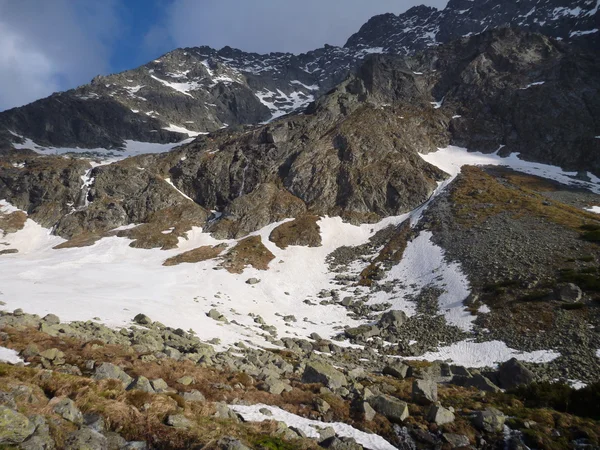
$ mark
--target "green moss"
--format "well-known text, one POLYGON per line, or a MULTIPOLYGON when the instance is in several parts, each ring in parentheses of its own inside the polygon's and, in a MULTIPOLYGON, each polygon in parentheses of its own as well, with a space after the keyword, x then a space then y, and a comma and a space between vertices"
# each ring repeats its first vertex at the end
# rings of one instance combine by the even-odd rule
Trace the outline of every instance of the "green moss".
POLYGON ((262 436, 253 441, 253 448, 262 448, 270 450, 296 450, 300 448, 300 447, 292 444, 281 439, 277 437, 271 436, 262 436))

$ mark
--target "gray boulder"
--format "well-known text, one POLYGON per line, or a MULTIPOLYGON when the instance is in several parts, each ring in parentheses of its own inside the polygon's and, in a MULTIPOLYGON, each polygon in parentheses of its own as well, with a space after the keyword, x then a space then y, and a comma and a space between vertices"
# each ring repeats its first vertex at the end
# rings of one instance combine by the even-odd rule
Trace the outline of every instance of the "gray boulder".
POLYGON ((482 411, 478 411, 473 418, 473 422, 476 427, 481 430, 492 433, 497 432, 502 432, 506 417, 502 412, 495 408, 490 407, 482 411))
POLYGON ((408 319, 406 315, 403 311, 397 310, 392 310, 383 314, 381 318, 378 323, 381 327, 385 328, 392 327, 398 328, 402 326, 408 319))
POLYGON ((557 286, 555 293, 558 300, 569 303, 575 303, 579 302, 582 298, 583 293, 581 289, 576 285, 572 283, 565 283, 557 286))
POLYGON ((442 425, 454 422, 455 416, 453 412, 443 407, 439 403, 431 405, 431 406, 427 414, 427 420, 435 423, 438 425, 442 425))
POLYGON ((152 320, 147 316, 143 314, 140 313, 135 316, 133 320, 136 324, 145 326, 150 325, 152 324, 152 320))
POLYGON ((193 423, 187 418, 181 414, 175 414, 173 415, 169 415, 166 420, 166 424, 174 428, 184 429, 188 429, 192 427, 193 423))
POLYGON ((250 450, 250 448, 237 439, 227 436, 222 438, 217 441, 216 446, 221 450, 250 450))
POLYGON ((363 450, 363 447, 354 440, 354 439, 346 437, 340 438, 334 436, 319 443, 320 446, 327 449, 338 450, 363 450))
POLYGON ((185 401, 194 403, 194 402, 198 403, 202 403, 206 402, 206 398, 205 397, 200 391, 196 390, 191 390, 193 391, 183 393, 183 397, 185 401))
POLYGON ((447 442, 453 448, 469 447, 470 443, 468 436, 458 434, 450 433, 444 433, 442 436, 445 442, 447 442))
POLYGON ((143 376, 138 376, 127 388, 127 390, 137 390, 149 393, 154 393, 156 392, 153 387, 151 383, 147 378, 143 376))
POLYGON ((166 392, 170 389, 167 383, 161 378, 150 381, 155 392, 160 393, 162 393, 166 392))
POLYGON ((302 383, 321 383, 331 389, 335 390, 347 385, 346 377, 339 371, 330 365, 322 362, 312 361, 307 364, 302 377, 302 383))
POLYGON ((497 374, 497 378, 501 388, 506 389, 510 389, 522 385, 530 384, 535 381, 535 374, 516 359, 513 358, 505 362, 500 365, 497 374))
POLYGON ((64 450, 109 450, 108 441, 105 436, 98 432, 89 428, 83 428, 70 434, 66 440, 64 450))
POLYGON ((0 406, 0 444, 8 445, 12 445, 21 443, 34 433, 35 429, 35 425, 25 416, 5 406, 0 406))
POLYGON ((378 395, 370 396, 367 401, 370 406, 376 411, 387 418, 391 421, 398 422, 404 421, 409 415, 408 404, 392 396, 382 394, 378 395))
POLYGON ((83 416, 81 412, 72 400, 68 398, 64 398, 56 402, 53 408, 54 412, 62 417, 66 420, 79 425, 83 423, 83 416))
POLYGON ((475 374, 472 376, 467 377, 465 376, 453 376, 451 383, 458 386, 467 387, 473 387, 481 391, 490 392, 499 392, 500 388, 497 386, 490 380, 486 377, 480 374, 475 374))
POLYGON ((402 362, 397 361, 389 364, 385 366, 383 370, 383 374, 392 376, 399 379, 403 379, 407 377, 409 373, 410 367, 402 362))
POLYGON ((435 381, 427 379, 423 380, 418 379, 413 381, 412 390, 412 401, 419 404, 424 405, 428 405, 437 402, 438 398, 437 389, 437 384, 435 381))
POLYGON ((132 383, 132 378, 128 375, 119 367, 111 363, 104 362, 97 367, 94 374, 92 378, 95 380, 116 379, 122 381, 124 387, 128 386, 132 383))

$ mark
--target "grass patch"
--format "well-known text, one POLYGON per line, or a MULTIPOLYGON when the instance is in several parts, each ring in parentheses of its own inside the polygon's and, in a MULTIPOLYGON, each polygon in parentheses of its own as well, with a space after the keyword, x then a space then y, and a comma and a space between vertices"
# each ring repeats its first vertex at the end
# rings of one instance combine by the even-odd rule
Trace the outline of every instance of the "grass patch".
POLYGON ((258 270, 267 270, 270 263, 275 257, 263 244, 260 236, 250 236, 238 242, 238 244, 224 255, 221 265, 223 267, 231 273, 241 274, 246 266, 251 266, 258 270))
POLYGON ((571 269, 563 269, 559 272, 558 279, 561 282, 573 283, 577 285, 581 288, 589 291, 600 292, 600 267, 590 267, 579 270, 571 269))
POLYGON ((184 263, 196 263, 215 258, 220 255, 223 250, 227 248, 227 244, 221 244, 214 246, 204 246, 188 251, 167 259, 163 264, 163 266, 172 266, 184 263))
POLYGON ((293 220, 282 224, 275 228, 271 233, 269 237, 270 241, 275 243, 279 248, 284 249, 291 245, 305 246, 310 247, 317 247, 322 245, 322 243, 319 225, 317 223, 320 217, 313 215, 304 215, 293 220))

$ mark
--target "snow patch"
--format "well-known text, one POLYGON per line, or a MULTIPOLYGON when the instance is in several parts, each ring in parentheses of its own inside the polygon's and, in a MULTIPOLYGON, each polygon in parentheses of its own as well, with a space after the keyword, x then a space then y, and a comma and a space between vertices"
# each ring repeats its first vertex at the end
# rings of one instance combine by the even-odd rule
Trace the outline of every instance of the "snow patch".
POLYGON ((600 214, 600 206, 593 206, 584 208, 586 210, 593 213, 600 214))
POLYGON ((271 421, 271 420, 283 422, 290 427, 295 427, 303 431, 309 438, 318 438, 319 434, 317 430, 329 427, 333 428, 338 436, 353 438, 357 443, 370 450, 393 450, 397 449, 382 437, 376 434, 372 434, 364 432, 344 423, 336 422, 323 422, 304 418, 286 411, 277 407, 263 404, 250 405, 252 406, 232 405, 228 405, 232 410, 241 415, 247 421, 256 422, 271 421), (269 409, 273 415, 267 416, 258 411, 263 408, 269 409))
POLYGON ((2 347, 0 347, 0 362, 8 363, 10 364, 14 364, 23 363, 24 361, 23 360, 16 351, 8 348, 2 347))
POLYGON ((523 352, 510 348, 503 341, 475 342, 469 339, 444 347, 439 348, 437 352, 428 352, 421 356, 415 357, 404 357, 408 360, 445 361, 470 368, 495 367, 499 364, 512 358, 525 362, 538 363, 548 363, 559 357, 561 354, 553 350, 545 350, 529 352, 523 352))

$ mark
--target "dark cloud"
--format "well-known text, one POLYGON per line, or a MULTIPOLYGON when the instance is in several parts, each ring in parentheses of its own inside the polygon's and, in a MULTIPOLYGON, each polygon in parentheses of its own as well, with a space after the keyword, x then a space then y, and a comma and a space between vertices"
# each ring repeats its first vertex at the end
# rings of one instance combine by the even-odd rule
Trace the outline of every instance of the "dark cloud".
POLYGON ((162 42, 174 46, 190 46, 207 45, 218 48, 228 45, 248 51, 260 52, 283 51, 298 53, 320 47, 326 43, 333 45, 343 45, 349 36, 355 32, 373 15, 389 12, 398 14, 417 4, 422 4, 442 8, 447 4, 447 0, 306 0, 300 1, 282 0, 175 0, 170 7, 164 24, 160 25, 160 31, 153 30, 154 35, 164 36, 162 42))

